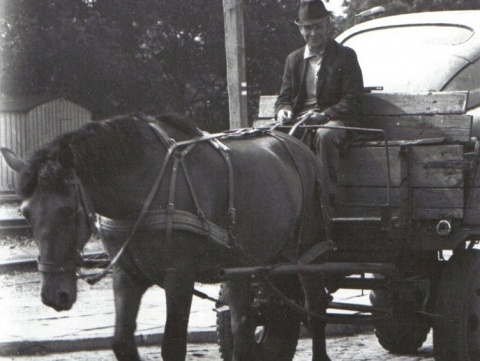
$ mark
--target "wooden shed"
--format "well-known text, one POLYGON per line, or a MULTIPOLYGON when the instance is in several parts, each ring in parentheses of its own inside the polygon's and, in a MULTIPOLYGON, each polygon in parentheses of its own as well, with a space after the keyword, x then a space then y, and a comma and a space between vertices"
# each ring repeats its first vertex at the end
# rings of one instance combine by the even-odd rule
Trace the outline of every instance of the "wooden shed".
MULTIPOLYGON (((31 152, 60 134, 77 128, 91 120, 91 111, 79 105, 60 97, 44 96, 12 97, 3 95, 0 99, 0 146, 9 148, 24 158, 31 152)), ((14 172, 9 169, 4 159, 0 155, 0 192, 4 193, 14 191, 14 172)))

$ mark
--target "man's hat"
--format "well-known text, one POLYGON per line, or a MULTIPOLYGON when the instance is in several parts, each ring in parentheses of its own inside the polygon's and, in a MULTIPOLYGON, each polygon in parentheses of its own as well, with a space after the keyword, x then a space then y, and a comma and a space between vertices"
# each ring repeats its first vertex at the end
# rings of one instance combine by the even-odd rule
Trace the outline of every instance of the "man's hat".
POLYGON ((300 5, 299 12, 299 16, 295 23, 300 26, 306 25, 310 25, 318 22, 331 14, 326 8, 324 4, 321 0, 301 0, 300 5))

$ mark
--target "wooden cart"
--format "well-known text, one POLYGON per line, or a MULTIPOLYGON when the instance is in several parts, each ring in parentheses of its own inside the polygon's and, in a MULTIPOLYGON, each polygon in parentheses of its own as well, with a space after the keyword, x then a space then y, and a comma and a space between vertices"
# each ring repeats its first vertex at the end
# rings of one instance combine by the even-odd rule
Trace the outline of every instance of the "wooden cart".
MULTIPOLYGON (((364 127, 379 130, 373 133, 375 138, 361 137, 347 146, 342 155, 336 218, 332 220, 333 248, 315 260, 311 269, 327 280, 327 287, 333 297, 330 307, 354 311, 351 315, 329 313, 330 323, 373 323, 377 338, 384 348, 394 353, 410 353, 422 346, 432 326, 434 330, 435 361, 474 361, 480 358, 480 251, 474 247, 480 238, 480 173, 478 169, 480 142, 471 137, 472 117, 465 114, 468 92, 434 92, 421 94, 387 93, 366 94, 363 103, 364 127), (372 306, 337 303, 334 297, 337 289, 369 289, 372 306)), ((260 282, 252 282, 261 330, 258 343, 266 350, 280 328, 270 326, 282 318, 289 335, 282 344, 285 360, 292 360, 298 336, 298 318, 288 316, 288 311, 282 310, 282 301, 263 289, 260 282)), ((228 311, 218 313, 219 337, 223 358, 229 361, 231 348, 228 311)), ((260 127, 272 122, 274 95, 260 98, 259 117, 253 126, 260 127)), ((283 268, 274 272, 286 277, 300 270, 283 268)), ((295 283, 282 281, 285 291, 291 294, 295 283)))

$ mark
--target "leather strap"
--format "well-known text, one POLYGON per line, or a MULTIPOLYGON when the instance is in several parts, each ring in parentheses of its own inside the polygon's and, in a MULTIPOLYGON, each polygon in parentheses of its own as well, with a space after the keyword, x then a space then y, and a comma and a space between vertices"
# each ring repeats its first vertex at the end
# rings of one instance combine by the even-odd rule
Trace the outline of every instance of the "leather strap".
MULTIPOLYGON (((189 212, 178 210, 174 210, 171 216, 172 222, 172 228, 177 230, 188 231, 207 237, 219 245, 224 247, 228 247, 228 243, 229 235, 225 229, 212 222, 207 220, 203 221, 197 216, 189 212), (205 221, 208 225, 208 228, 204 225, 205 221)), ((136 230, 143 231, 167 230, 167 210, 163 209, 158 209, 150 212, 144 217, 142 224, 136 230)), ((111 232, 123 232, 128 233, 132 228, 135 222, 131 219, 115 220, 102 216, 98 216, 98 226, 100 231, 111 232)))

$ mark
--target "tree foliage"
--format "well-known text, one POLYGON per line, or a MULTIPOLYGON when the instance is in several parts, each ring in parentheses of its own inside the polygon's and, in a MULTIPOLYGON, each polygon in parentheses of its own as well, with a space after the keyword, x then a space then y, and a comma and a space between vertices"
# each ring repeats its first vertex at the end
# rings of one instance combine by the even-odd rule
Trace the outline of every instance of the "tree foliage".
MULTIPOLYGON (((0 46, 1 62, 0 77, 2 93, 13 95, 55 94, 66 97, 92 110, 97 119, 116 114, 137 111, 154 114, 166 111, 175 111, 191 115, 201 127, 210 130, 220 130, 228 127, 228 97, 226 89, 226 71, 223 16, 223 2, 218 0, 41 0, 0 0, 0 46)), ((304 43, 293 21, 297 13, 298 0, 244 0, 248 83, 251 114, 255 114, 254 108, 260 94, 273 94, 278 91, 286 55, 304 43)), ((476 0, 345 0, 346 18, 335 18, 333 31, 337 32, 358 21, 353 15, 370 7, 382 5, 388 8, 385 15, 415 11, 480 8, 476 0)))
MULTIPOLYGON (((226 90, 226 69, 222 2, 217 0, 145 0, 141 1, 131 0, 1 0, 2 10, 0 24, 0 51, 2 55, 2 66, 0 74, 2 92, 12 95, 51 93, 64 96, 93 110, 96 118, 127 112, 140 111, 153 114, 166 111, 175 111, 192 115, 200 125, 208 129, 223 129, 228 127, 228 98, 226 90)), ((294 5, 291 1, 247 0, 245 13, 249 83, 253 99, 264 85, 269 93, 278 91, 279 81, 270 81, 281 73, 286 54, 300 43, 301 38, 292 36, 294 5)))

